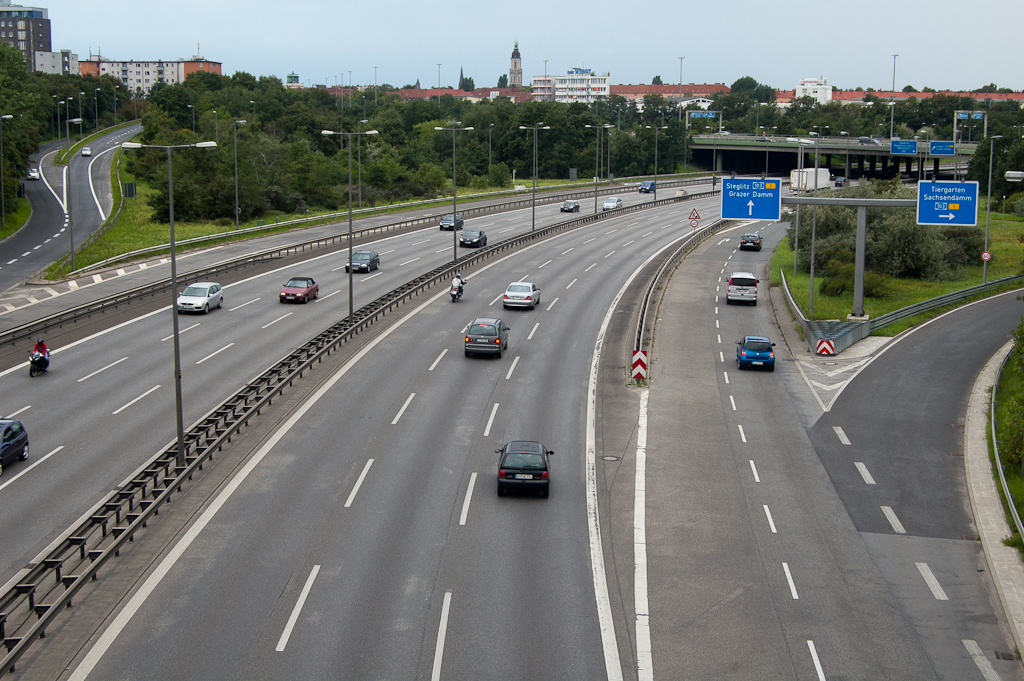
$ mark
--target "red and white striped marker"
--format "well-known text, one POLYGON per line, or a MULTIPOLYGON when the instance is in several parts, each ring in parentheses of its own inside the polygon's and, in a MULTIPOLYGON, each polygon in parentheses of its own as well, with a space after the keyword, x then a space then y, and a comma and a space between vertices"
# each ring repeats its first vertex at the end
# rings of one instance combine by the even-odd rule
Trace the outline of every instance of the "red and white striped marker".
POLYGON ((647 377, 647 353, 643 351, 636 351, 633 355, 633 380, 646 379, 647 377))
POLYGON ((816 353, 819 355, 835 355, 835 345, 833 340, 829 340, 817 340, 816 353))

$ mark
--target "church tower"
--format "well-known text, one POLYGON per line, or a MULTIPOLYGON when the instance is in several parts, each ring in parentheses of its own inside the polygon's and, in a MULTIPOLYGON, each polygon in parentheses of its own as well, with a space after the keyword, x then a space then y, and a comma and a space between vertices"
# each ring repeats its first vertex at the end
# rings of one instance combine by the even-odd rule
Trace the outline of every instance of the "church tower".
POLYGON ((521 62, 521 56, 518 47, 518 40, 514 45, 514 49, 511 56, 511 65, 509 75, 509 87, 520 88, 523 84, 523 74, 521 62))

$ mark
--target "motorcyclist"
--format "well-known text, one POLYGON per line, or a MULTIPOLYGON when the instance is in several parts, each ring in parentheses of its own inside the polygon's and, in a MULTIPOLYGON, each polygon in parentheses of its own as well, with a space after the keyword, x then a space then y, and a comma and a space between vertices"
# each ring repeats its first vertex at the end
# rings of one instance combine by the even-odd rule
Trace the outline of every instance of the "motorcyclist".
POLYGON ((36 343, 31 352, 34 353, 39 352, 43 357, 45 361, 45 366, 48 367, 49 361, 49 351, 43 339, 39 338, 36 343))
POLYGON ((457 288, 458 294, 461 297, 463 293, 464 279, 462 278, 460 273, 456 273, 452 281, 451 285, 453 289, 457 288))

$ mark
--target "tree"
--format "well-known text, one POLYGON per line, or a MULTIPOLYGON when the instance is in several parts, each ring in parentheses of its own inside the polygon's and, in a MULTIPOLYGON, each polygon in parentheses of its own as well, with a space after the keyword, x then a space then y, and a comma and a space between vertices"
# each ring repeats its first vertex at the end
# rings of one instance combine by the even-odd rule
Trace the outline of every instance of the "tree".
POLYGON ((660 75, 655 75, 652 81, 652 85, 663 85, 662 79, 661 79, 660 75))
POLYGON ((508 75, 503 73, 498 77, 496 88, 508 88, 508 75))
POLYGON ((474 81, 472 77, 465 76, 460 78, 459 85, 459 89, 463 91, 471 91, 475 89, 475 85, 474 81))

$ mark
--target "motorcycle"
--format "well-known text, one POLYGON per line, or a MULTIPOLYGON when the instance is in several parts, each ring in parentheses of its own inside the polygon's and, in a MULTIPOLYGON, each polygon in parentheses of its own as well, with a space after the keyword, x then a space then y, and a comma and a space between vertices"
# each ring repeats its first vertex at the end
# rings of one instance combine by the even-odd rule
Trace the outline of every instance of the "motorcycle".
POLYGON ((38 374, 47 371, 49 364, 49 360, 44 353, 36 351, 30 352, 30 377, 34 377, 38 374))
POLYGON ((457 286, 458 285, 453 285, 450 290, 450 294, 453 303, 458 301, 459 298, 461 298, 463 292, 461 287, 457 286))

